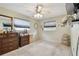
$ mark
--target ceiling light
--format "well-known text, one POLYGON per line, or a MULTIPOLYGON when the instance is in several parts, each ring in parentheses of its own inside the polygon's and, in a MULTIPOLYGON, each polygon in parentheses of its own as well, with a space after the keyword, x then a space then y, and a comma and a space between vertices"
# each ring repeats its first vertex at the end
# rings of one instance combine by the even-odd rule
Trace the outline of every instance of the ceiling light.
POLYGON ((44 16, 40 13, 42 13, 42 9, 43 9, 42 5, 37 5, 36 8, 36 15, 35 13, 34 18, 42 18, 44 16))
POLYGON ((36 18, 42 18, 44 16, 42 14, 38 13, 33 16, 36 18))
POLYGON ((37 5, 36 10, 37 13, 41 13, 42 9, 42 5, 37 5))

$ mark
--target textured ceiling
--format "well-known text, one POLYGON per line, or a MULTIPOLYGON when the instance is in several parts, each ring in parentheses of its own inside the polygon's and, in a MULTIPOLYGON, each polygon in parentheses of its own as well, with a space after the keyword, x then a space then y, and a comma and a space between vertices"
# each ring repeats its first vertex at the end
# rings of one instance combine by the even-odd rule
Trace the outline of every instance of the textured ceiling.
MULTIPOLYGON (((34 18, 33 17, 35 14, 35 7, 38 5, 35 3, 2 3, 1 2, 0 7, 2 7, 15 11, 23 14, 30 17, 30 18, 34 18)), ((66 10, 65 3, 44 3, 42 4, 43 6, 42 14, 45 16, 41 19, 47 19, 51 17, 55 17, 67 14, 66 10)))

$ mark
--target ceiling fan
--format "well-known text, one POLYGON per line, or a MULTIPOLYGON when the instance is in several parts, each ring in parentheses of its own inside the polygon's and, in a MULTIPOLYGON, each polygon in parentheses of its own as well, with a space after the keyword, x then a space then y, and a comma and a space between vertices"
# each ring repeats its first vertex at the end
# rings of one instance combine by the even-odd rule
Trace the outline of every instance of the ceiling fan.
POLYGON ((40 5, 37 5, 35 10, 36 14, 35 13, 34 18, 38 18, 38 19, 43 17, 42 11, 43 9, 43 5, 39 4, 40 5))

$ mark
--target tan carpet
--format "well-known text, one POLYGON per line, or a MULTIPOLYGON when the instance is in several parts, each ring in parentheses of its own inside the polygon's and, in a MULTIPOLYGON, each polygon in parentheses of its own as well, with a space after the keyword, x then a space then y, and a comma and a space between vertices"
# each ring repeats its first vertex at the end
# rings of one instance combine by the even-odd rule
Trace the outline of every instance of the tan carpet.
POLYGON ((28 45, 25 46, 21 48, 15 50, 11 52, 7 53, 1 56, 70 56, 71 54, 71 52, 70 47, 65 46, 60 44, 54 43, 49 42, 44 40, 40 40, 38 41, 37 41, 28 45))

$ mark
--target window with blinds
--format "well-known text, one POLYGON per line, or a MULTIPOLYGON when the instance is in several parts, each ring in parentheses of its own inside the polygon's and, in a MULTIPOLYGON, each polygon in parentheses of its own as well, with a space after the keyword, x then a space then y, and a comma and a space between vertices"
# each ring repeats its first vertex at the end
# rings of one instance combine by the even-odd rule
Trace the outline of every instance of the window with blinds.
POLYGON ((22 31, 26 30, 30 30, 30 21, 25 20, 16 18, 13 19, 14 29, 17 30, 22 31))
POLYGON ((5 31, 11 31, 12 29, 11 21, 11 17, 3 15, 0 15, 0 29, 3 29, 5 31))
POLYGON ((44 25, 44 31, 51 31, 56 30, 56 21, 47 21, 49 22, 45 22, 44 25))

